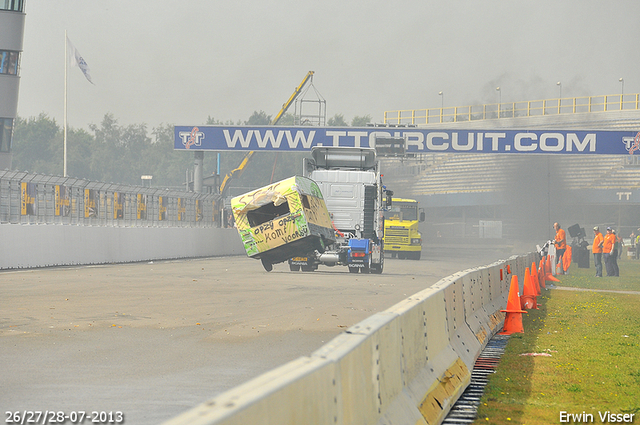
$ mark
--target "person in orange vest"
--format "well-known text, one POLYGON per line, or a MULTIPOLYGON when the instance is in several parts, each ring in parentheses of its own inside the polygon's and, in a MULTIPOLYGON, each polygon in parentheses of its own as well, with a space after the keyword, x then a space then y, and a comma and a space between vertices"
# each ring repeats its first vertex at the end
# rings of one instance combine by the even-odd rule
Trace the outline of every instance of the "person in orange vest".
POLYGON ((559 263, 561 266, 561 270, 560 274, 565 274, 565 272, 562 259, 566 250, 566 236, 565 232, 557 222, 552 226, 556 232, 556 236, 555 237, 554 242, 556 249, 556 263, 559 263))
POLYGON ((596 269, 596 277, 602 277, 602 255, 603 249, 604 237, 600 231, 598 226, 593 227, 594 235, 594 240, 592 246, 592 251, 594 258, 594 262, 596 269))
POLYGON ((615 273, 612 262, 612 254, 616 238, 612 231, 611 227, 607 227, 607 232, 604 237, 603 248, 603 256, 607 273, 607 276, 615 276, 615 273))
POLYGON ((619 269, 617 261, 618 259, 618 252, 621 251, 621 242, 620 238, 616 235, 616 231, 612 229, 612 233, 614 237, 613 248, 611 255, 611 261, 613 269, 613 276, 619 277, 619 269))

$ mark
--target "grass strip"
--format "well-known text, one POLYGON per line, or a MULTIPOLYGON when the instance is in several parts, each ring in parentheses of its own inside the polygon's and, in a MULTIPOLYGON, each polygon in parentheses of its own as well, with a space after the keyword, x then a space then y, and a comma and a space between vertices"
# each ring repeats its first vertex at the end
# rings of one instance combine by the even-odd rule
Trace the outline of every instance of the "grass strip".
POLYGON ((512 335, 495 374, 491 376, 480 404, 475 424, 524 424, 528 425, 570 423, 610 423, 606 411, 614 415, 617 423, 623 422, 624 415, 634 423, 640 423, 640 295, 609 292, 595 292, 590 290, 629 291, 640 291, 640 261, 620 261, 620 277, 596 278, 594 269, 580 269, 572 265, 569 275, 559 276, 558 288, 545 291, 539 299, 540 308, 523 315, 524 334, 512 335), (584 288, 588 291, 567 291, 560 287, 584 288), (574 418, 566 415, 583 415, 574 418))

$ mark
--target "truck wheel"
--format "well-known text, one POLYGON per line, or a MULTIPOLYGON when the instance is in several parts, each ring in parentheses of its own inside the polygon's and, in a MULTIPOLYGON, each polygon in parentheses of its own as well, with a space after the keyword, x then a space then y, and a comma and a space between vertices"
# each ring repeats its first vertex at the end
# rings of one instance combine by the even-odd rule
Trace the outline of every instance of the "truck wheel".
POLYGON ((263 258, 262 257, 261 261, 264 268, 267 272, 268 272, 272 271, 273 267, 273 265, 265 259, 263 258))
POLYGON ((352 273, 358 273, 359 269, 360 268, 354 267, 348 267, 349 272, 352 273))
POLYGON ((360 272, 363 274, 368 274, 370 271, 370 267, 367 265, 363 266, 365 267, 360 268, 360 272))
POLYGON ((382 274, 384 263, 384 256, 381 256, 381 262, 378 264, 371 264, 371 266, 370 273, 375 274, 382 274))
POLYGON ((291 265, 289 265, 290 271, 299 271, 300 269, 300 265, 289 264, 291 265))
POLYGON ((420 260, 421 256, 421 251, 419 251, 414 253, 413 252, 412 259, 415 260, 420 260))
POLYGON ((396 252, 392 252, 391 254, 391 258, 396 258, 397 254, 396 252))
POLYGON ((304 266, 305 265, 301 266, 301 270, 304 272, 310 272, 314 271, 314 269, 313 265, 308 265, 304 266))
POLYGON ((375 274, 382 274, 383 268, 383 264, 378 264, 376 265, 372 265, 371 270, 370 268, 370 273, 375 274))

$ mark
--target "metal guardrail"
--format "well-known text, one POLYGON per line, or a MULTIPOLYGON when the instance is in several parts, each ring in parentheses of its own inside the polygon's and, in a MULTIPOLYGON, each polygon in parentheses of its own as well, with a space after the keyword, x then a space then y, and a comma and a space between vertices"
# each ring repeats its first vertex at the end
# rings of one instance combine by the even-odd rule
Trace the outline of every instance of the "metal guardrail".
POLYGON ((384 124, 408 124, 413 125, 471 121, 492 119, 552 115, 633 110, 640 110, 640 94, 615 94, 611 95, 551 99, 505 103, 500 103, 470 106, 388 111, 384 111, 384 124))
POLYGON ((90 181, 76 178, 50 176, 25 172, 5 170, 0 172, 0 223, 29 224, 65 224, 94 226, 139 227, 219 227, 220 223, 216 213, 215 203, 221 199, 218 195, 193 193, 164 189, 90 181))

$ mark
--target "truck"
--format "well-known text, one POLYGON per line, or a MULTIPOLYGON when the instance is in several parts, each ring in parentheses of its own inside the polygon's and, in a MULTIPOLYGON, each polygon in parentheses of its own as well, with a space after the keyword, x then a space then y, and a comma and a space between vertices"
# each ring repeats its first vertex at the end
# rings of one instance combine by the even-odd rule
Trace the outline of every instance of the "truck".
POLYGON ((326 247, 334 243, 335 233, 320 189, 315 182, 302 176, 295 176, 232 198, 231 204, 236 226, 246 252, 249 257, 260 260, 266 271, 271 271, 274 264, 286 261, 299 252, 324 252, 326 247))
POLYGON ((305 158, 303 164, 303 175, 311 179, 318 184, 331 217, 332 226, 335 233, 335 241, 322 251, 317 250, 295 256, 289 260, 290 271, 315 271, 320 264, 330 267, 338 265, 347 266, 350 273, 369 273, 382 274, 384 265, 384 219, 383 212, 391 205, 393 192, 387 189, 383 184, 375 149, 354 147, 327 147, 317 146, 312 148, 311 158, 305 158))
POLYGON ((385 251, 389 252, 392 258, 409 259, 418 260, 421 258, 422 243, 422 237, 418 228, 419 222, 425 221, 425 214, 423 209, 419 208, 419 202, 412 199, 394 198, 392 200, 393 205, 385 211, 384 234, 385 251))

